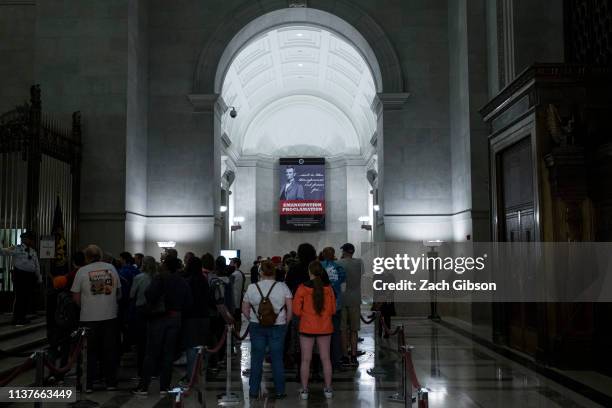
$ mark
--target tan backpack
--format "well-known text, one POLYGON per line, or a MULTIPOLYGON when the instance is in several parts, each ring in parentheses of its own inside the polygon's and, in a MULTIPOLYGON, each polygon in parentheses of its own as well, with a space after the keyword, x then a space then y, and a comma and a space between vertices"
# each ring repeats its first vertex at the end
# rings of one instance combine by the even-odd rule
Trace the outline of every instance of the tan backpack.
POLYGON ((280 309, 278 314, 275 313, 273 305, 269 298, 272 291, 277 282, 275 281, 265 296, 264 296, 257 282, 255 285, 261 297, 261 300, 258 307, 258 311, 255 311, 254 307, 251 303, 251 307, 256 314, 258 320, 261 325, 265 327, 275 326, 274 325, 278 316, 285 306, 280 309))

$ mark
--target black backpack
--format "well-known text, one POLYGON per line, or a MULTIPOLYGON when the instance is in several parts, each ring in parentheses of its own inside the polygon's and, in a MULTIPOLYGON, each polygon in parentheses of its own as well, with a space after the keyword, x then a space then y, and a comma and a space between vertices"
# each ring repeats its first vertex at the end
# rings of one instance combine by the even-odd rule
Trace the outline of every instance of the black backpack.
POLYGON ((73 301, 71 293, 66 291, 61 291, 57 297, 57 302, 54 319, 59 328, 70 329, 78 326, 80 311, 76 303, 73 301))
POLYGON ((231 281, 226 283, 221 279, 219 277, 215 277, 209 281, 210 289, 211 300, 213 304, 216 304, 216 294, 218 293, 222 294, 224 300, 224 304, 230 313, 234 310, 233 293, 232 288, 231 281))

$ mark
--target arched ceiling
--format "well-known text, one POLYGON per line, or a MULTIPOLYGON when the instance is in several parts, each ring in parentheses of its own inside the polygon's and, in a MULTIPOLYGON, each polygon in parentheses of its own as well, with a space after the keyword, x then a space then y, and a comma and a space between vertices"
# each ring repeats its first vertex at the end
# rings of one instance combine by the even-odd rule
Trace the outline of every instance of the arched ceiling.
MULTIPOLYGON (((376 117, 370 107, 376 94, 374 80, 368 64, 352 44, 339 35, 318 27, 302 25, 277 28, 257 36, 236 55, 226 74, 222 89, 222 98, 228 106, 235 106, 239 114, 234 120, 229 115, 229 109, 222 119, 222 131, 226 133, 239 153, 251 153, 265 140, 283 144, 274 150, 280 151, 289 146, 337 146, 352 154, 363 152, 376 128, 376 117), (260 128, 263 124, 274 127, 283 119, 296 124, 313 122, 309 128, 311 132, 319 132, 319 135, 304 139, 305 135, 302 131, 289 132, 279 140, 278 130, 271 129, 267 131, 260 128), (342 137, 336 145, 333 141, 322 142, 319 138, 336 134, 346 128, 342 137), (282 100, 291 101, 292 108, 279 117, 279 112, 283 112, 282 100), (276 119, 268 120, 264 115, 272 115, 276 119), (291 97, 304 96, 297 102, 291 97), (266 109, 273 105, 276 109, 266 109), (302 110, 294 108, 302 105, 302 110), (341 122, 343 127, 337 127, 341 122)), ((269 151, 270 146, 262 145, 262 150, 269 151)))

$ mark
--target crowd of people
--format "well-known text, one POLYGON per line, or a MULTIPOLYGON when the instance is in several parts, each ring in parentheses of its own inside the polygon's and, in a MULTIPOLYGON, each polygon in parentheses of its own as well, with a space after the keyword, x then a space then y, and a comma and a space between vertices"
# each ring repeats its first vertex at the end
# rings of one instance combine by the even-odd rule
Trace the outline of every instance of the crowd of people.
MULTIPOLYGON (((88 337, 85 392, 117 389, 117 372, 125 352, 135 350, 138 386, 131 392, 140 396, 148 395, 152 378, 159 378, 160 394, 167 394, 172 387, 173 363, 183 355, 185 362, 184 377, 178 380, 179 385, 188 384, 196 365, 198 346, 212 347, 221 342, 227 325, 244 334, 243 319, 248 323, 250 346, 249 392, 251 399, 260 396, 264 361, 271 362, 275 398, 285 398, 285 367, 296 368, 301 386, 300 399, 308 399, 311 374, 323 377, 325 398, 333 398, 332 379, 334 371, 343 371, 358 366, 358 334, 360 327, 361 284, 363 265, 361 260, 353 257, 355 249, 351 243, 343 244, 339 260, 333 247, 326 247, 319 254, 311 244, 303 243, 296 250, 282 256, 259 257, 253 262, 249 277, 243 272, 240 258, 229 259, 207 253, 199 257, 188 251, 181 260, 176 250, 167 249, 159 261, 150 256, 125 252, 114 258, 94 244, 73 255, 71 272, 52 277, 52 288, 47 297, 47 326, 52 357, 65 365, 70 353, 70 333, 80 325, 88 328, 88 337)), ((209 355, 206 364, 208 375, 216 375, 223 365, 223 358, 214 353, 209 355)), ((24 318, 20 308, 16 319, 24 318)), ((33 267, 22 262, 21 267, 33 267)))

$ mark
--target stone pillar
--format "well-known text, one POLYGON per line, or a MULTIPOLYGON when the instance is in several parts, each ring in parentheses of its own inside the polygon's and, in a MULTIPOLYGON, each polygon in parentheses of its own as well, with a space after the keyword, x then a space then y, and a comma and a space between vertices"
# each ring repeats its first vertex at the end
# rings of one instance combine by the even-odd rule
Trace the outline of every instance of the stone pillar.
POLYGON ((257 164, 256 160, 239 160, 236 169, 236 178, 234 182, 234 206, 236 216, 244 217, 245 221, 241 223, 241 229, 234 232, 233 235, 234 249, 241 249, 241 258, 245 267, 250 267, 250 262, 256 258, 256 237, 257 213, 256 209, 257 193, 257 186, 256 182, 257 174, 257 164))
POLYGON ((347 203, 346 208, 347 236, 347 241, 354 244, 356 249, 356 256, 359 257, 361 252, 361 242, 368 242, 372 240, 371 232, 361 228, 361 222, 359 222, 359 216, 369 216, 368 200, 369 196, 369 186, 366 177, 366 172, 362 160, 357 161, 347 160, 346 166, 346 197, 347 203))
POLYGON ((452 195, 452 209, 451 213, 453 230, 452 239, 456 241, 475 240, 488 241, 488 166, 487 127, 477 111, 488 101, 487 83, 481 79, 487 77, 487 43, 486 39, 487 25, 486 6, 484 0, 457 0, 449 3, 449 27, 450 93, 449 97, 452 195))

